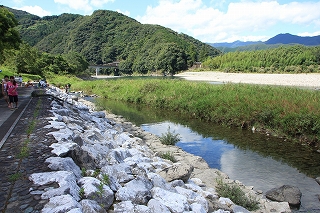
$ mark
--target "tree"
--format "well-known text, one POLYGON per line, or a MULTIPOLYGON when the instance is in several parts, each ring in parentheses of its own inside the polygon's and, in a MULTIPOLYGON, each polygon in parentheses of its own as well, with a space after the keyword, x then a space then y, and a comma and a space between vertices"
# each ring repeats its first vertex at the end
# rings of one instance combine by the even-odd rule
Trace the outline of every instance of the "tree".
POLYGON ((209 52, 208 47, 207 45, 203 45, 200 51, 199 57, 199 61, 205 61, 205 59, 209 56, 209 52))
POLYGON ((157 69, 162 71, 163 74, 169 73, 173 76, 177 71, 186 70, 188 66, 187 65, 187 56, 185 52, 177 45, 174 43, 168 43, 164 45, 164 46, 158 54, 158 56, 156 60, 157 65, 156 67, 157 69))
POLYGON ((18 24, 18 23, 13 14, 14 13, 9 12, 4 6, 0 6, 0 62, 1 64, 4 60, 3 51, 6 49, 18 49, 21 42, 20 36, 18 32, 15 28, 18 24))
POLYGON ((89 64, 81 54, 76 52, 70 52, 62 56, 66 60, 70 67, 70 72, 73 74, 81 73, 88 69, 89 64))
POLYGON ((24 43, 20 45, 20 49, 19 50, 16 54, 15 61, 17 68, 18 73, 40 74, 42 74, 38 72, 42 72, 38 69, 37 70, 36 62, 39 57, 40 57, 40 53, 34 48, 30 47, 30 45, 24 43))

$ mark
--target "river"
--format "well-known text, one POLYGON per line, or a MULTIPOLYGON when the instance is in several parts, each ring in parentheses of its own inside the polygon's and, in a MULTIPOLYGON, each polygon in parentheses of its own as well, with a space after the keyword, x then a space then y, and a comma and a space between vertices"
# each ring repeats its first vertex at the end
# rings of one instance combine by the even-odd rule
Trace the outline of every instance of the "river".
POLYGON ((308 147, 296 144, 289 141, 258 133, 254 133, 249 130, 243 130, 236 128, 230 128, 204 122, 172 112, 164 111, 158 109, 154 109, 107 100, 99 99, 95 99, 96 104, 111 113, 121 115, 144 130, 160 136, 168 131, 168 127, 170 127, 170 131, 179 134, 182 140, 175 145, 180 147, 187 152, 200 156, 208 163, 211 168, 216 168, 227 174, 231 179, 238 180, 248 186, 254 186, 254 190, 262 190, 264 193, 270 189, 284 185, 290 185, 297 186, 302 192, 301 204, 300 209, 294 211, 303 212, 320 212, 320 203, 319 201, 320 187, 316 182, 314 178, 320 175, 320 154, 309 149, 308 147))

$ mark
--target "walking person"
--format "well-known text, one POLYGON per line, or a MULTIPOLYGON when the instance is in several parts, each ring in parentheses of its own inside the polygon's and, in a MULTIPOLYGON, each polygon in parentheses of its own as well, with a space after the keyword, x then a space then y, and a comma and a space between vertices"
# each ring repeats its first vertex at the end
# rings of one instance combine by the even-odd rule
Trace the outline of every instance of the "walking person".
POLYGON ((9 106, 9 101, 7 91, 7 84, 9 81, 9 76, 5 75, 3 80, 2 81, 2 90, 3 96, 9 108, 10 104, 9 106))
POLYGON ((15 104, 15 108, 19 107, 18 106, 18 94, 17 90, 18 86, 17 82, 15 80, 14 76, 10 76, 10 80, 7 84, 7 89, 9 98, 9 102, 11 110, 14 110, 13 101, 15 104))
POLYGON ((21 75, 19 75, 19 84, 21 88, 22 86, 23 79, 21 75))

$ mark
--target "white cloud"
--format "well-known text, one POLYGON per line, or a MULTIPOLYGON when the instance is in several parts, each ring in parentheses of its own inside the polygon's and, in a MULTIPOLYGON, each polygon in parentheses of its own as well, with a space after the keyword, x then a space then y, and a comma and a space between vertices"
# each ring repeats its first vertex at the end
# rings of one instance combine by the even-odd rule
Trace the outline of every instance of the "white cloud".
POLYGON ((160 0, 158 6, 154 7, 148 7, 144 16, 135 18, 141 23, 158 24, 172 29, 178 32, 183 32, 200 39, 205 42, 235 41, 230 39, 240 40, 245 38, 250 39, 266 40, 267 36, 252 37, 252 35, 258 32, 261 34, 268 34, 268 31, 279 22, 283 24, 299 26, 303 25, 320 24, 320 13, 318 12, 320 7, 320 2, 294 2, 286 4, 281 4, 274 0, 270 1, 266 0, 262 1, 242 1, 228 4, 228 8, 225 13, 216 8, 207 6, 200 0, 160 0))
POLYGON ((298 36, 319 36, 320 35, 320 31, 318 31, 311 33, 307 32, 299 33, 298 36))
POLYGON ((90 14, 93 12, 94 8, 102 8, 104 4, 111 3, 115 1, 116 0, 76 0, 78 1, 72 0, 54 0, 55 3, 58 3, 63 5, 67 5, 70 9, 75 10, 82 11, 86 14, 90 14))
POLYGON ((114 0, 91 0, 90 2, 93 6, 98 7, 100 7, 107 3, 112 2, 114 2, 114 0))
POLYGON ((39 6, 25 6, 20 8, 16 8, 14 9, 22 10, 27 12, 41 17, 46 16, 50 16, 51 14, 52 13, 43 9, 39 6))
POLYGON ((118 9, 119 10, 115 10, 118 12, 123 14, 127 16, 130 16, 130 11, 122 11, 118 9))
POLYGON ((94 9, 90 6, 89 1, 90 0, 76 0, 78 1, 70 0, 54 0, 55 3, 58 3, 66 5, 71 8, 75 10, 79 10, 84 11, 87 13, 93 10, 94 9))

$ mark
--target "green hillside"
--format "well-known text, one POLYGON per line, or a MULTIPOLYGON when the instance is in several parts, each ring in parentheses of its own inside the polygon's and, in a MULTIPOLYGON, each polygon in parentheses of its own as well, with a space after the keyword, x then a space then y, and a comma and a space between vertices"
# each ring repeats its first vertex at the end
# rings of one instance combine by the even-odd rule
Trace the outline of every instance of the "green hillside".
POLYGON ((320 72, 320 46, 289 45, 279 46, 279 47, 262 50, 246 51, 239 51, 226 53, 216 57, 209 58, 202 64, 207 68, 213 70, 222 70, 226 72, 247 72, 270 73, 305 73, 320 72))
POLYGON ((174 72, 186 69, 191 66, 197 61, 203 61, 209 56, 214 57, 222 52, 211 46, 184 34, 180 34, 170 29, 157 25, 142 24, 133 19, 122 14, 113 11, 101 10, 95 11, 91 16, 85 16, 73 14, 64 14, 57 16, 47 16, 42 18, 20 11, 9 8, 19 22, 18 29, 21 35, 22 40, 41 51, 53 54, 66 54, 72 52, 77 52, 84 56, 87 61, 91 64, 103 64, 115 61, 120 61, 120 70, 131 70, 143 73, 150 71, 174 72))

